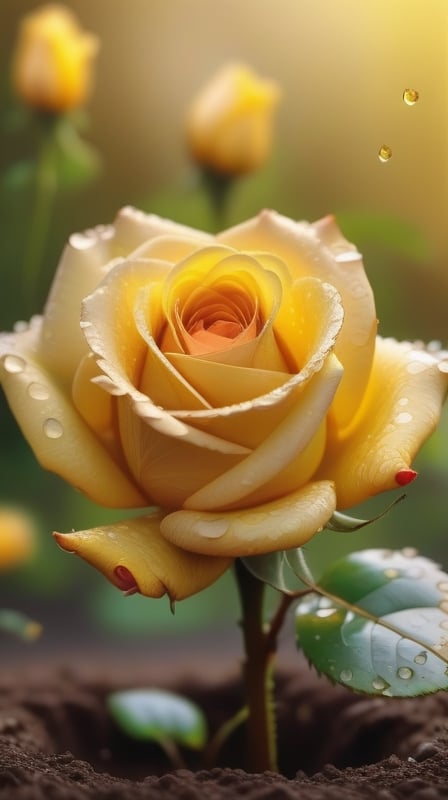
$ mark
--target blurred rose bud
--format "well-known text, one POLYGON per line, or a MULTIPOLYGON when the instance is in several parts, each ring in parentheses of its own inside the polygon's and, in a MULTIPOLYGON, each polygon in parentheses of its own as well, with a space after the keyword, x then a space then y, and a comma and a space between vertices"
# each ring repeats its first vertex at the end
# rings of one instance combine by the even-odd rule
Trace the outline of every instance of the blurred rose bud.
POLYGON ((81 105, 85 102, 90 91, 92 80, 92 62, 98 50, 99 43, 97 37, 81 29, 75 16, 69 9, 57 4, 48 4, 24 17, 20 26, 18 40, 13 57, 12 74, 13 86, 18 96, 28 105, 41 111, 63 113, 81 105))
POLYGON ((0 506, 0 571, 14 566, 24 561, 30 557, 34 551, 35 537, 35 531, 33 522, 29 515, 25 512, 19 509, 5 506, 0 506))
POLYGON ((205 86, 192 102, 187 115, 187 140, 192 157, 200 166, 217 173, 233 176, 251 172, 262 166, 270 154, 272 148, 273 116, 280 94, 279 86, 272 80, 261 80, 246 65, 230 64, 221 69, 205 86))

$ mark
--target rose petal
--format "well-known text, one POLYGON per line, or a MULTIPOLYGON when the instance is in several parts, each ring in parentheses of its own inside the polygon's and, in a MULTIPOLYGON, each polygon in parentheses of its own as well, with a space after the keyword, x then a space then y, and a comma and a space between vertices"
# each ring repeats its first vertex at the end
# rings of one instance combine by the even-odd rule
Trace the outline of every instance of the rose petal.
MULTIPOLYGON (((116 255, 126 256, 132 253, 135 249, 160 237, 185 238, 201 241, 201 247, 204 243, 213 241, 213 236, 189 227, 160 217, 154 214, 148 214, 133 207, 127 206, 120 210, 114 222, 114 227, 116 232, 117 250, 116 255)), ((160 252, 154 257, 172 260, 170 256, 161 255, 160 252)))
POLYGON ((297 223, 272 211, 265 211, 256 217, 218 235, 217 242, 246 251, 256 251, 265 250, 274 254, 285 262, 294 278, 312 275, 335 286, 341 296, 345 314, 344 325, 334 351, 344 367, 344 377, 339 388, 332 410, 338 426, 342 428, 349 424, 358 407, 368 381, 373 356, 377 323, 373 296, 360 256, 355 258, 353 248, 340 234, 333 219, 329 217, 317 224, 297 223), (350 259, 346 255, 349 251, 350 259))
POLYGON ((173 600, 181 600, 204 589, 220 577, 232 563, 232 559, 210 557, 189 553, 171 544, 161 536, 159 527, 164 515, 161 511, 147 516, 67 534, 54 533, 56 540, 61 547, 80 556, 103 573, 113 584, 129 593, 137 591, 148 597, 160 597, 166 594, 173 600))
POLYGON ((371 379, 364 402, 348 433, 341 439, 333 431, 333 437, 329 438, 326 456, 316 475, 320 478, 332 479, 335 483, 339 508, 347 508, 363 501, 374 494, 398 487, 396 476, 401 470, 408 469, 415 455, 437 424, 448 383, 448 375, 439 370, 437 358, 423 350, 414 348, 412 344, 378 337, 371 379))
POLYGON ((0 377, 7 399, 21 429, 42 466, 56 473, 101 505, 113 507, 136 507, 148 504, 143 496, 115 462, 75 409, 70 397, 55 380, 54 376, 36 360, 34 342, 40 331, 38 325, 33 329, 20 333, 0 336, 0 377))
POLYGON ((335 510, 335 497, 334 488, 331 482, 310 483, 296 492, 269 503, 248 509, 228 512, 211 512, 183 510, 167 515, 161 522, 161 534, 169 541, 190 551, 209 555, 241 557, 272 552, 301 546, 323 527, 335 510))
POLYGON ((342 376, 342 368, 335 356, 330 355, 322 368, 297 397, 295 404, 289 414, 279 423, 256 450, 215 480, 209 482, 186 500, 184 506, 190 509, 210 510, 222 508, 240 501, 261 487, 269 483, 275 476, 283 471, 292 461, 296 462, 297 484, 303 484, 311 477, 319 463, 323 453, 324 441, 317 435, 342 376), (315 447, 309 447, 315 436, 315 447))

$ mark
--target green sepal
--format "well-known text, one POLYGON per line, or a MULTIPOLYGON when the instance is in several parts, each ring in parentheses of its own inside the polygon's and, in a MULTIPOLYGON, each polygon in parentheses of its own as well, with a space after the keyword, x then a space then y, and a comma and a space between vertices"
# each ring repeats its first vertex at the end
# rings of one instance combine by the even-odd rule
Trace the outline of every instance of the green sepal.
POLYGON ((333 531, 346 533, 358 530, 372 523, 377 521, 386 515, 392 508, 405 499, 406 495, 402 494, 397 498, 385 509, 377 515, 368 519, 355 518, 337 511, 330 518, 325 525, 325 528, 333 531))
POLYGON ((246 557, 241 559, 242 563, 254 577, 284 594, 293 594, 306 588, 299 575, 294 570, 290 562, 293 558, 294 551, 278 551, 269 554, 246 557))

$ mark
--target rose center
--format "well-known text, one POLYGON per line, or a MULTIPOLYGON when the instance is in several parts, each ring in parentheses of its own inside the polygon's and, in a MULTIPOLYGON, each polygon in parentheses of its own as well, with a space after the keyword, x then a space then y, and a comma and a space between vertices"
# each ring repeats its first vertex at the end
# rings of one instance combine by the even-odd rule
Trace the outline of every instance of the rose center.
POLYGON ((256 338, 262 326, 257 298, 252 296, 238 286, 230 282, 211 287, 197 287, 182 305, 179 299, 175 305, 176 328, 186 350, 189 354, 197 355, 229 349, 256 338))

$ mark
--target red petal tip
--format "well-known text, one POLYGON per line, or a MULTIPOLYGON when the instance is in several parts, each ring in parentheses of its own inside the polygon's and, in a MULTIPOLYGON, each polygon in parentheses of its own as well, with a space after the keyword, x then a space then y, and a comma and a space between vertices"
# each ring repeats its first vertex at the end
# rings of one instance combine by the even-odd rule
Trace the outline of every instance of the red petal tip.
POLYGON ((396 483, 400 486, 405 486, 412 482, 416 478, 418 474, 415 470, 411 469, 402 469, 396 473, 395 478, 396 483))
POLYGON ((139 587, 132 573, 125 566, 119 565, 114 570, 115 584, 119 589, 123 591, 128 595, 139 592, 139 587))

